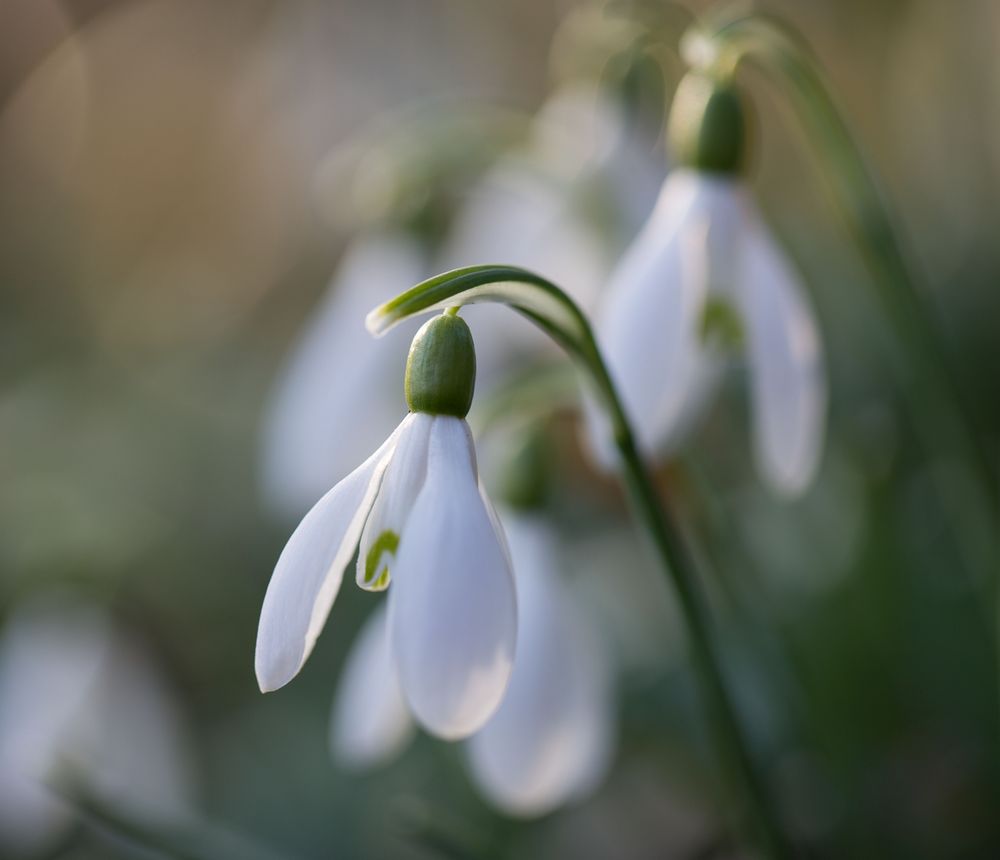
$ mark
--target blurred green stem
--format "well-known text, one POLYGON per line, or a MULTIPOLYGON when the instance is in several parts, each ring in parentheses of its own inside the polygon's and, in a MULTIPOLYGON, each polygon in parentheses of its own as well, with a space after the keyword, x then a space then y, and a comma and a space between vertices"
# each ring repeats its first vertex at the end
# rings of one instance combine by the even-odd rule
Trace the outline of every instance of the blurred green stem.
POLYGON ((515 267, 486 265, 460 269, 431 278, 370 312, 367 327, 377 335, 409 316, 433 309, 444 309, 456 304, 488 301, 506 304, 530 319, 557 342, 585 371, 605 410, 622 463, 624 479, 641 522, 647 530, 675 592, 686 625, 695 674, 699 680, 717 752, 732 781, 738 785, 744 800, 746 825, 767 857, 778 860, 792 856, 765 788, 759 776, 724 677, 709 620, 709 612, 698 581, 695 565, 673 516, 661 502, 650 473, 640 455, 630 424, 585 315, 561 289, 538 275, 515 267))
POLYGON ((963 481, 959 482, 937 473, 938 483, 967 565, 981 588, 992 589, 996 575, 993 533, 998 515, 996 467, 965 403, 947 348, 927 302, 926 290, 919 282, 914 265, 875 178, 830 93, 816 61, 798 38, 779 22, 762 15, 749 14, 717 19, 705 30, 691 31, 685 41, 690 60, 731 74, 742 60, 753 61, 786 89, 791 104, 828 171, 832 193, 874 279, 885 316, 907 359, 896 369, 915 424, 929 452, 941 451, 963 466, 963 481))
POLYGON ((602 361, 596 356, 601 376, 611 394, 607 400, 612 419, 615 443, 622 459, 624 479, 640 519, 651 537, 675 592, 687 626, 691 655, 713 727, 716 743, 734 778, 742 784, 758 841, 770 858, 785 858, 791 855, 753 761, 722 673, 721 664, 710 629, 709 614, 695 572, 694 564, 672 514, 660 499, 651 476, 638 450, 633 433, 602 361))

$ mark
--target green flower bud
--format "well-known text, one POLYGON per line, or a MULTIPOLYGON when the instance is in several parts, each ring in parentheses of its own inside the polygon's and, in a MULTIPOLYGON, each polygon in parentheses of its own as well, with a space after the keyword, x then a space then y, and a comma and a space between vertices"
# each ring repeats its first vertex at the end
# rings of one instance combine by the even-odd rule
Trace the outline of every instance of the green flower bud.
POLYGON ((542 508, 550 495, 554 468, 554 454, 544 425, 531 427, 519 437, 511 440, 495 482, 499 490, 499 497, 511 508, 517 510, 530 510, 542 508))
POLYGON ((681 165, 699 170, 731 174, 739 172, 743 162, 746 132, 746 112, 741 98, 735 87, 699 72, 689 72, 681 81, 677 89, 671 109, 667 133, 671 150, 681 165))
POLYGON ((410 411, 437 415, 447 415, 464 418, 470 409, 474 392, 476 369, 475 351, 471 332, 464 320, 457 316, 457 309, 451 309, 445 313, 432 319, 422 326, 413 339, 407 361, 405 376, 405 394, 410 411))

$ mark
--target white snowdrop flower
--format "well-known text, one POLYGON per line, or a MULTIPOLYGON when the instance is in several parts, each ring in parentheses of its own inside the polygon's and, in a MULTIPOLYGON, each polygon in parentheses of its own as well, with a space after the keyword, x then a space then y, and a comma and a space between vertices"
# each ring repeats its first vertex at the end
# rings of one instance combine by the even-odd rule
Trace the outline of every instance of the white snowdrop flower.
POLYGON ((178 820, 189 814, 195 790, 187 738, 173 700, 139 642, 117 631, 104 611, 66 594, 37 597, 17 608, 7 621, 0 642, 0 846, 17 856, 36 854, 62 834, 73 816, 69 806, 50 789, 66 768, 92 792, 125 811, 159 820, 178 820))
MULTIPOLYGON (((817 326, 796 273, 756 209, 739 174, 742 154, 743 114, 734 90, 692 72, 679 86, 671 116, 671 139, 682 166, 666 179, 654 211, 613 274, 597 322, 597 335, 610 371, 647 454, 672 453, 699 416, 732 349, 745 346, 751 383, 755 453, 760 473, 776 492, 790 496, 800 493, 813 478, 822 450, 827 397, 821 344, 817 326)), ((603 430, 594 426, 600 420, 591 410, 593 437, 603 461, 612 461, 603 430)))
MULTIPOLYGON (((586 624, 572 593, 561 580, 554 536, 542 520, 528 515, 504 512, 503 518, 516 574, 518 593, 518 648, 508 692, 495 715, 466 744, 471 775, 484 796, 499 809, 516 816, 537 816, 583 797, 599 785, 613 758, 616 718, 609 665, 591 626, 586 624)), ((334 701, 331 734, 332 753, 341 764, 354 767, 374 766, 395 756, 411 736, 412 723, 388 649, 389 636, 384 608, 371 614, 350 653, 334 701)))
POLYGON ((384 438, 400 422, 403 401, 398 369, 404 362, 408 343, 407 327, 376 344, 368 334, 363 322, 367 310, 422 279, 426 274, 424 257, 415 240, 400 233, 372 231, 354 240, 347 248, 326 293, 280 377, 268 408, 261 449, 262 487, 266 502, 279 514, 299 518, 318 497, 347 474, 370 452, 371 438, 384 438))
POLYGON ((304 518, 280 556, 263 602, 256 651, 256 673, 262 692, 277 689, 296 676, 311 651, 331 609, 347 565, 358 547, 357 583, 363 588, 380 591, 391 584, 388 612, 392 658, 410 711, 430 732, 447 739, 461 738, 477 730, 495 711, 505 692, 512 666, 517 628, 514 580, 501 531, 480 488, 473 440, 464 418, 471 404, 475 377, 475 354, 469 327, 457 316, 447 312, 426 323, 415 336, 407 362, 405 389, 410 412, 379 450, 326 494, 304 518))

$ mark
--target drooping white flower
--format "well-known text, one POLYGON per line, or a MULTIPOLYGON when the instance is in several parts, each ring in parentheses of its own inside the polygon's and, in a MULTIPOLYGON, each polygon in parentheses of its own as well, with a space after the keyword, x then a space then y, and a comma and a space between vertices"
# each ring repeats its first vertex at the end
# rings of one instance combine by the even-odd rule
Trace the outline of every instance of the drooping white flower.
POLYGON ((175 704, 140 643, 118 630, 102 609, 69 594, 39 596, 18 607, 8 619, 0 639, 0 844, 4 856, 34 855, 61 835, 71 818, 71 809, 53 790, 67 768, 73 780, 81 780, 89 791, 129 814, 140 814, 152 820, 176 820, 189 814, 195 791, 187 740, 175 704))
POLYGON ((385 438, 400 421, 403 400, 398 368, 405 362, 409 326, 376 344, 365 330, 363 319, 368 309, 402 291, 425 276, 425 260, 416 242, 402 234, 372 231, 349 244, 324 297, 283 371, 268 407, 261 448, 263 493, 270 507, 288 517, 301 517, 316 499, 347 474, 371 451, 371 439, 385 438))
MULTIPOLYGON (((585 796, 599 784, 612 760, 616 719, 608 663, 591 626, 585 623, 573 592, 561 581, 554 537, 542 519, 506 512, 502 514, 516 575, 518 594, 518 648, 510 683, 502 704, 484 727, 467 741, 468 762, 474 782, 489 801, 510 815, 539 816, 585 796)), ((331 728, 331 747, 337 761, 352 767, 372 766, 391 759, 408 740, 412 724, 393 661, 388 656, 388 633, 385 610, 380 607, 370 616, 351 651, 335 697, 331 728)))
MULTIPOLYGON (((732 348, 745 345, 751 381, 755 453, 759 469, 772 488, 784 495, 798 494, 810 483, 821 455, 826 404, 826 389, 821 346, 816 324, 793 266, 770 234, 737 171, 740 146, 736 143, 731 154, 718 148, 708 153, 720 161, 705 168, 693 158, 667 178, 653 213, 613 274, 597 322, 598 341, 642 445, 648 454, 671 453, 699 416, 732 348)), ((702 111, 734 109, 729 99, 712 101, 719 93, 710 89, 702 111)), ((690 87, 685 95, 683 83, 673 110, 690 119, 690 87)), ((608 435, 600 430, 592 435, 599 445, 608 435)), ((706 135, 702 133, 697 145, 705 148, 706 135)), ((602 459, 611 459, 605 446, 602 459)))
POLYGON ((407 364, 406 393, 412 411, 372 456, 325 495, 305 517, 280 556, 263 603, 257 640, 256 671, 262 692, 278 689, 298 673, 313 647, 331 609, 347 565, 358 547, 357 584, 378 591, 389 586, 391 652, 409 708, 429 732, 450 739, 466 736, 480 727, 498 707, 511 674, 517 627, 514 582, 501 531, 479 486, 476 458, 470 430, 464 419, 471 403, 476 361, 468 328, 458 316, 442 315, 428 322, 415 337, 407 364))

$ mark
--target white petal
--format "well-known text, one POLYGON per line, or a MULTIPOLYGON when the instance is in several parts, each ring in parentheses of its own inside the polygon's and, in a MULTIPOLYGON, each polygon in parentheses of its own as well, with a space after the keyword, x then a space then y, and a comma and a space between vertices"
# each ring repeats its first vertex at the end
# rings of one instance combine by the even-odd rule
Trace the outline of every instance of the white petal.
MULTIPOLYGON (((649 455, 674 449, 691 423, 716 372, 714 352, 701 343, 701 318, 709 291, 728 291, 731 277, 724 264, 737 238, 741 196, 734 182, 679 169, 666 180, 654 213, 613 274, 597 325, 599 344, 642 447, 649 455)), ((608 447, 609 434, 599 421, 592 425, 592 438, 601 463, 613 463, 608 447)))
POLYGON ((583 622, 572 593, 558 578, 559 564, 551 534, 540 522, 505 515, 518 585, 518 649, 510 685, 501 706, 485 727, 468 741, 471 772, 482 791, 498 807, 509 814, 530 816, 544 814, 591 791, 605 774, 613 755, 615 718, 608 666, 591 629, 583 622))
POLYGON ((789 496, 797 495, 808 486, 818 465, 823 443, 827 395, 821 343, 816 324, 793 268, 759 219, 753 226, 746 243, 745 278, 743 305, 748 324, 749 357, 753 402, 755 452, 762 475, 777 492, 789 496))
POLYGON ((390 561, 395 555, 404 524, 423 485, 426 473, 428 444, 433 417, 422 413, 414 413, 407 420, 397 440, 396 447, 361 537, 356 572, 356 583, 365 590, 380 591, 388 587, 390 579, 390 561))
POLYGON ((514 653, 517 624, 514 582, 502 541, 497 534, 478 489, 474 450, 467 425, 462 419, 437 416, 432 427, 426 481, 402 534, 393 586, 389 593, 391 639, 403 690, 414 716, 432 733, 449 740, 464 737, 478 729, 496 709, 508 684, 514 653))
POLYGON ((292 535, 280 556, 266 592, 259 623, 255 664, 258 681, 262 692, 272 691, 284 685, 298 673, 313 647, 339 589, 345 568, 355 551, 364 523, 373 503, 383 473, 391 457, 399 434, 410 420, 410 415, 371 457, 327 493, 309 512, 292 535))
POLYGON ((412 736, 413 724, 399 684, 395 663, 391 657, 387 625, 387 608, 383 604, 373 612, 363 627, 348 656, 335 697, 330 738, 332 751, 336 759, 345 766, 359 768, 370 767, 393 758, 412 736))
POLYGON ((262 487, 267 503, 280 514, 297 519, 329 488, 345 476, 371 451, 373 439, 384 439, 406 413, 401 377, 409 344, 417 323, 409 323, 383 342, 376 344, 364 328, 364 316, 374 304, 388 299, 421 280, 426 274, 424 259, 414 242, 401 236, 376 234, 363 236, 348 247, 322 301, 290 357, 271 399, 262 440, 262 487))

